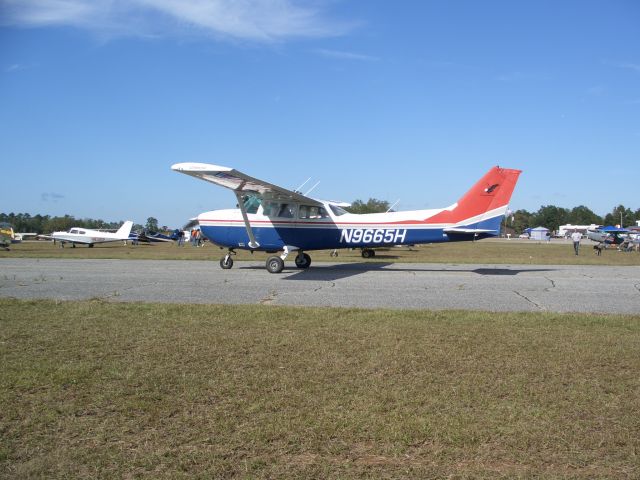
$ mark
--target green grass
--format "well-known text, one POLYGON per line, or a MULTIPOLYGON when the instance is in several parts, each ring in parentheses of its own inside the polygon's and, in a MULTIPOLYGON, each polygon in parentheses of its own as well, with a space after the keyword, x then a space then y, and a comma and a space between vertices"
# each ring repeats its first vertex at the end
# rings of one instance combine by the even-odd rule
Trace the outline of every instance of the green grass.
POLYGON ((465 312, 385 311, 244 306, 199 306, 0 300, 0 478, 489 478, 638 478, 640 474, 640 316, 622 316, 465 312))
MULTIPOLYGON (((591 265, 640 265, 640 253, 636 252, 623 253, 613 249, 608 249, 599 257, 595 255, 590 244, 583 245, 581 256, 575 256, 571 242, 555 240, 549 244, 543 242, 512 240, 485 240, 483 241, 425 245, 414 247, 380 249, 374 259, 364 260, 361 256, 359 250, 340 250, 337 258, 330 257, 330 251, 316 251, 310 252, 313 262, 331 261, 356 262, 463 263, 516 264, 591 265)), ((165 244, 126 246, 116 243, 97 245, 93 248, 82 247, 62 249, 50 242, 25 242, 13 245, 10 252, 0 251, 0 257, 59 258, 100 258, 180 260, 217 260, 227 252, 210 244, 199 249, 187 245, 181 248, 174 244, 165 244)), ((268 255, 262 252, 251 253, 239 250, 235 260, 254 260, 265 261, 268 255)))

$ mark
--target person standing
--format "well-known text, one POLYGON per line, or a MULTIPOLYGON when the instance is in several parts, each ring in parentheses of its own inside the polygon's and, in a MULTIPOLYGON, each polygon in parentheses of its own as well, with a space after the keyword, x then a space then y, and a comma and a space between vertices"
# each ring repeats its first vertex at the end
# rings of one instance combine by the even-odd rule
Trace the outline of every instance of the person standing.
POLYGON ((576 230, 573 230, 575 231, 571 234, 571 238, 573 242, 574 251, 576 256, 579 255, 579 251, 580 243, 582 236, 582 234, 576 230))

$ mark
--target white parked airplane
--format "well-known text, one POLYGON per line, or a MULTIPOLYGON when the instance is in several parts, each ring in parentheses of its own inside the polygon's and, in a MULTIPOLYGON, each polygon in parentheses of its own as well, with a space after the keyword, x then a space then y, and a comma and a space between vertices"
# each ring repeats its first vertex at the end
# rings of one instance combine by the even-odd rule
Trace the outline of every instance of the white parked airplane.
POLYGON ((118 241, 124 241, 128 240, 131 229, 133 225, 133 221, 127 221, 114 233, 77 227, 73 227, 68 231, 60 231, 54 232, 50 235, 43 235, 40 237, 51 239, 60 242, 62 247, 67 243, 71 243, 74 248, 78 244, 84 244, 91 248, 97 243, 102 243, 118 241))

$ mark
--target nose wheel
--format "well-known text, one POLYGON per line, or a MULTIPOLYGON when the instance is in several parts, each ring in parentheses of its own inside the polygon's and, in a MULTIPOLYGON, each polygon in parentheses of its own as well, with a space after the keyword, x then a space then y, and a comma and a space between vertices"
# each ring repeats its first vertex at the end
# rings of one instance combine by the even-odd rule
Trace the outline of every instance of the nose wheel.
POLYGON ((225 256, 220 259, 220 267, 223 269, 231 269, 233 265, 234 261, 233 263, 232 255, 235 255, 235 251, 231 250, 229 250, 229 251, 225 256))

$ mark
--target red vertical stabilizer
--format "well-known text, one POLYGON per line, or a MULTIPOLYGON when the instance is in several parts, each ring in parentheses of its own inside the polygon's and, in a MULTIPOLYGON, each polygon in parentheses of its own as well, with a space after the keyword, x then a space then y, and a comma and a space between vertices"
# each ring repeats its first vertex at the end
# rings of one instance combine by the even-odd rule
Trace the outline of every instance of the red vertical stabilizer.
POLYGON ((522 170, 500 168, 496 166, 490 170, 462 197, 458 201, 452 209, 443 211, 428 219, 428 223, 447 223, 456 224, 504 206, 508 205, 519 176, 522 170))

